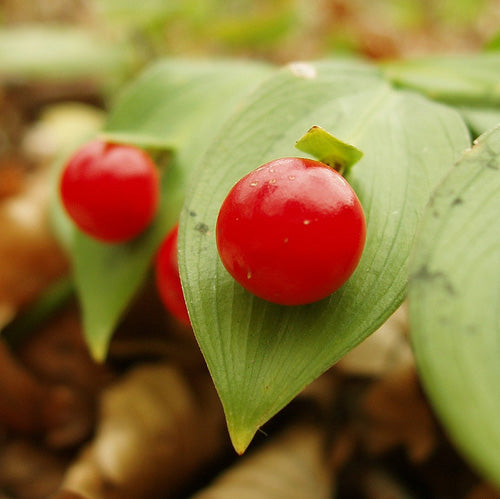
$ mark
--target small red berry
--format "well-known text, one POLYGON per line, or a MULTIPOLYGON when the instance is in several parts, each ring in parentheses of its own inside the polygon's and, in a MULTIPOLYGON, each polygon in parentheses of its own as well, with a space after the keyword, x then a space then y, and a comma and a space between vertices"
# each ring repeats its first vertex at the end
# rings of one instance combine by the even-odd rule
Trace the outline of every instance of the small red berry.
POLYGON ((177 319, 183 324, 190 325, 190 321, 187 310, 182 289, 179 275, 177 253, 178 225, 176 225, 167 235, 160 247, 155 262, 156 282, 160 297, 167 310, 177 319))
POLYGON ((346 282, 358 264, 365 243, 366 227, 362 207, 353 189, 341 175, 323 163, 309 159, 295 158, 282 158, 265 164, 244 177, 232 188, 221 206, 216 227, 216 241, 222 263, 238 283, 257 296, 272 302, 285 305, 307 304, 325 298, 346 282))
POLYGON ((74 223, 85 233, 99 240, 107 242, 122 242, 134 238, 147 227, 156 213, 159 197, 159 177, 157 169, 150 157, 141 149, 129 145, 106 143, 97 139, 86 144, 73 155, 65 166, 61 180, 60 188, 63 205, 74 223))

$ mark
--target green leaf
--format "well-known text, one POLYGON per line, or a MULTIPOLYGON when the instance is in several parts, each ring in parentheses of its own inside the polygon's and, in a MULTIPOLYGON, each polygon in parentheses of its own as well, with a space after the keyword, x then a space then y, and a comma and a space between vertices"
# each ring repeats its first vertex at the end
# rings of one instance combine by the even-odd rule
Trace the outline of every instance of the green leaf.
POLYGON ((111 76, 121 72, 130 67, 132 62, 130 46, 101 38, 88 31, 72 27, 32 25, 28 26, 4 28, 0 29, 0 62, 1 74, 0 79, 75 79, 85 77, 96 77, 111 76))
POLYGON ((106 357, 108 346, 116 326, 122 317, 128 306, 139 290, 150 268, 154 254, 166 232, 176 223, 182 205, 183 195, 183 175, 179 166, 172 163, 162 177, 162 199, 159 213, 151 226, 140 236, 129 242, 121 244, 106 244, 93 239, 75 229, 71 254, 75 285, 82 312, 85 338, 95 360, 102 361, 106 357))
POLYGON ((487 52, 489 53, 448 56, 434 56, 417 59, 401 60, 383 64, 382 68, 388 78, 398 85, 417 90, 431 98, 452 104, 482 106, 500 106, 500 52, 487 52))
POLYGON ((467 128, 455 111, 414 94, 394 91, 371 66, 351 61, 325 61, 312 64, 294 64, 285 68, 260 87, 249 104, 225 126, 203 160, 181 218, 179 242, 179 265, 186 298, 194 330, 223 404, 232 441, 237 452, 243 452, 258 429, 307 385, 377 328, 399 305, 406 294, 408 257, 418 222, 431 192, 464 149, 470 144, 467 128), (361 200, 367 219, 367 242, 360 264, 348 283, 330 297, 314 304, 297 307, 278 306, 254 297, 233 280, 219 261, 214 236, 218 211, 228 191, 239 178, 267 161, 294 154, 295 139, 314 123, 364 151, 364 156, 348 178, 361 200))
MULTIPOLYGON (((184 199, 187 182, 199 159, 233 110, 271 70, 269 66, 255 63, 219 61, 199 61, 167 60, 156 65, 142 75, 119 97, 108 121, 102 137, 155 149, 157 153, 167 149, 173 152, 172 160, 162 168, 161 204, 158 215, 151 226, 142 235, 130 242, 122 244, 105 244, 92 239, 73 228, 74 236, 67 235, 67 225, 63 231, 66 242, 70 242, 75 284, 82 309, 85 335, 95 359, 104 359, 114 329, 145 278, 156 250, 165 234, 177 222, 184 199)), ((61 205, 54 215, 61 226, 63 217, 61 205)))
POLYGON ((500 128, 481 136, 471 150, 467 151, 436 192, 427 210, 415 248, 411 266, 410 301, 411 336, 418 365, 427 393, 438 414, 455 443, 477 468, 496 484, 500 486, 500 424, 498 419, 500 366, 498 351, 500 338, 499 306, 500 298, 500 128))
POLYGON ((228 115, 240 104, 241 99, 274 70, 271 66, 256 62, 232 60, 196 60, 171 58, 161 61, 147 70, 122 93, 119 100, 112 110, 105 128, 105 134, 108 138, 124 142, 130 142, 146 147, 169 149, 178 151, 183 168, 193 169, 206 148, 223 124, 228 115))
POLYGON ((313 126, 296 142, 295 147, 302 151, 310 154, 319 160, 342 173, 347 174, 352 166, 362 158, 363 154, 359 149, 338 139, 322 128, 317 126, 313 126))

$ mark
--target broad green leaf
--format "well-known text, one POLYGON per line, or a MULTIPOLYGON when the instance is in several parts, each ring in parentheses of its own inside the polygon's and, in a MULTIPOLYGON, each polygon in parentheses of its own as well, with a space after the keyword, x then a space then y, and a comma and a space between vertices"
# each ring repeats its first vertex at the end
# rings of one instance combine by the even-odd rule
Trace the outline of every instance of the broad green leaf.
MULTIPOLYGON (((271 70, 268 66, 246 62, 168 60, 158 64, 138 78, 117 101, 102 136, 111 140, 121 141, 153 149, 156 153, 166 150, 172 151, 173 157, 162 169, 162 197, 159 212, 151 227, 143 234, 129 243, 121 244, 104 244, 90 238, 76 230, 72 238, 66 235, 66 240, 72 240, 71 253, 76 288, 82 308, 85 334, 94 357, 101 360, 106 355, 107 347, 115 327, 145 278, 155 251, 165 234, 177 221, 184 199, 186 184, 195 165, 224 122, 238 104, 271 70)), ((59 219, 63 217, 59 206, 59 219)))
POLYGON ((72 27, 33 25, 29 26, 5 28, 0 29, 0 79, 73 79, 85 77, 96 77, 111 76, 124 71, 132 64, 130 46, 101 38, 88 31, 72 27))
POLYGON ((434 195, 425 215, 415 248, 411 266, 410 299, 411 336, 418 365, 426 390, 438 414, 455 443, 478 469, 500 486, 500 424, 498 418, 500 403, 500 364, 499 360, 500 328, 499 316, 500 302, 500 128, 496 129, 479 138, 472 149, 467 151, 434 195))
POLYGON ((500 107, 500 52, 488 52, 481 54, 474 54, 447 56, 434 56, 417 59, 400 60, 384 64, 382 67, 387 77, 398 85, 417 90, 434 99, 457 105, 491 106, 500 107))
POLYGON ((309 383, 375 330, 399 305, 406 293, 408 256, 420 218, 432 190, 470 142, 466 126, 455 111, 410 93, 394 91, 373 67, 350 61, 326 61, 313 64, 292 64, 264 83, 245 107, 228 122, 203 159, 183 211, 179 241, 179 263, 186 299, 194 330, 223 404, 230 433, 235 449, 243 452, 260 426, 273 416, 309 383), (230 188, 240 178, 263 163, 282 156, 298 156, 294 143, 313 125, 321 126, 340 139, 359 148, 365 153, 348 178, 361 200, 367 219, 367 242, 360 264, 348 283, 327 299, 307 306, 291 307, 275 305, 252 296, 233 280, 219 261, 214 236, 218 210, 230 188))
POLYGON ((255 62, 232 60, 194 60, 173 58, 159 62, 147 70, 131 85, 126 89, 112 110, 105 128, 105 134, 113 139, 127 142, 131 141, 142 146, 171 149, 178 152, 184 167, 190 170, 195 166, 207 146, 223 124, 228 115, 238 106, 242 98, 273 70, 269 65, 255 62))
POLYGON ((182 172, 177 165, 170 165, 162 178, 162 189, 163 197, 158 215, 150 228, 130 242, 121 244, 108 244, 97 241, 75 229, 71 253, 75 286, 82 311, 85 338, 94 358, 99 361, 105 358, 110 340, 117 325, 128 306, 139 290, 150 267, 155 252, 166 232, 175 224, 182 205, 183 187, 182 172))

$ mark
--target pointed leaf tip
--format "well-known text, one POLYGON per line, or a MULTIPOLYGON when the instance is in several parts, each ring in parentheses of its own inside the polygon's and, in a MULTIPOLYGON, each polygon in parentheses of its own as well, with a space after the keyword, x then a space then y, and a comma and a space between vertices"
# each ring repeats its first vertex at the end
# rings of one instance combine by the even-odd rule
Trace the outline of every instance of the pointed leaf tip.
POLYGON ((104 363, 106 359, 108 351, 109 343, 106 336, 101 336, 91 338, 87 337, 87 344, 92 358, 95 362, 100 363, 104 363))
POLYGON ((240 455, 244 454, 254 437, 257 431, 257 429, 240 428, 236 429, 229 426, 229 432, 232 444, 236 452, 240 455))

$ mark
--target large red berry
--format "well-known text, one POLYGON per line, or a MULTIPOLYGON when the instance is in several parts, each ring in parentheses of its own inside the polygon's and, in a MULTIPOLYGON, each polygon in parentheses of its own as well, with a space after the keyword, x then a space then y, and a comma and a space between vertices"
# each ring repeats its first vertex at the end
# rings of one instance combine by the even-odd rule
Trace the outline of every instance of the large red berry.
POLYGON ((266 300, 285 305, 294 305, 310 303, 328 296, 346 282, 358 264, 364 246, 366 231, 364 213, 355 192, 343 177, 327 165, 314 160, 298 158, 282 158, 263 165, 242 178, 231 190, 221 206, 216 227, 216 238, 219 254, 223 264, 236 281, 249 291, 266 300))
POLYGON ((179 275, 177 253, 178 225, 176 225, 169 233, 163 241, 157 254, 155 264, 156 282, 160 297, 165 307, 173 316, 186 325, 190 325, 190 321, 187 310, 182 289, 179 275))
POLYGON ((61 180, 60 188, 63 205, 73 221, 82 231, 95 238, 107 242, 121 242, 134 238, 148 226, 155 214, 159 198, 159 177, 157 169, 150 157, 138 147, 95 140, 86 144, 73 155, 65 166, 61 180))

